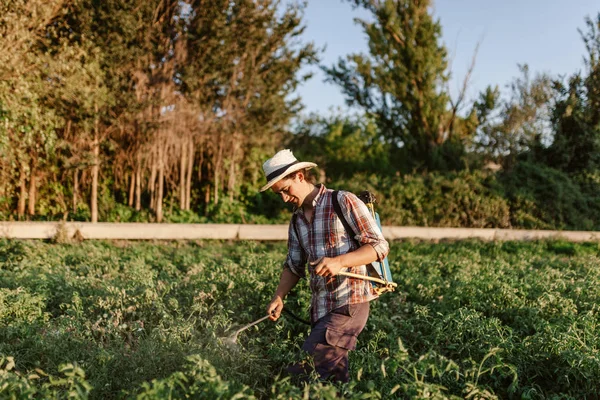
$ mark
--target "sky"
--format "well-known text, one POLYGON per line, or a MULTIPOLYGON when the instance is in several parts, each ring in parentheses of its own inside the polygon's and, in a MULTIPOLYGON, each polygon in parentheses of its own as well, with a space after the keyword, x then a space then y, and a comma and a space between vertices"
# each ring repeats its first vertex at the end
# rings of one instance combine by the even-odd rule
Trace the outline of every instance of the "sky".
MULTIPOLYGON (((467 96, 471 101, 489 85, 498 85, 503 93, 507 92, 506 85, 519 75, 518 64, 528 64, 531 74, 544 72, 556 77, 563 75, 567 76, 584 69, 583 58, 585 54, 585 48, 578 29, 586 31, 585 16, 595 19, 600 11, 600 0, 433 0, 433 14, 442 24, 442 40, 448 51, 451 68, 450 93, 456 95, 468 70, 478 42, 479 46, 467 96)), ((318 48, 326 47, 320 56, 322 65, 332 66, 341 58, 353 53, 367 53, 367 38, 361 27, 354 22, 355 18, 370 19, 370 15, 362 9, 354 9, 348 1, 338 0, 308 0, 304 21, 306 25, 305 40, 314 42, 318 48)), ((301 72, 311 72, 315 75, 297 90, 305 106, 304 113, 316 112, 324 115, 336 109, 347 110, 342 92, 336 85, 324 82, 325 76, 316 65, 304 68, 301 72)))

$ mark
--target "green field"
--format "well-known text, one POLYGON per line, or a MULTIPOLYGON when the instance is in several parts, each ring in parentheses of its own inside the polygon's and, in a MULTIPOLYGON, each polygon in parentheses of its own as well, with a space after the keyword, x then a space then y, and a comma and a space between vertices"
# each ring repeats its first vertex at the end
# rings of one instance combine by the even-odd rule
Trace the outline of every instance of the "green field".
MULTIPOLYGON (((0 240, 0 398, 138 398, 142 399, 193 398, 262 398, 284 399, 307 398, 443 398, 598 399, 600 376, 600 245, 559 242, 487 242, 472 241, 435 243, 401 242, 391 244, 392 268, 400 289, 374 302, 371 317, 355 352, 351 353, 351 383, 342 386, 316 382, 304 387, 296 387, 281 372, 284 366, 305 357, 300 349, 308 327, 286 316, 276 323, 266 321, 240 334, 240 348, 228 348, 220 340, 229 330, 261 317, 276 285, 286 244, 194 242, 87 242, 71 244, 0 240)), ((303 283, 288 299, 288 308, 306 318, 309 292, 303 283)))

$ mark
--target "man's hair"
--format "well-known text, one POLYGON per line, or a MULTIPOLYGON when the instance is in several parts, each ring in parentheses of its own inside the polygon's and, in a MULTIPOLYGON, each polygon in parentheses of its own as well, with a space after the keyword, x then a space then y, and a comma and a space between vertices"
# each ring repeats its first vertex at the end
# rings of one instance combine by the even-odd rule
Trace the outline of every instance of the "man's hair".
POLYGON ((313 176, 309 171, 311 171, 307 168, 303 169, 301 169, 293 172, 283 178, 284 180, 293 179, 297 176, 298 173, 302 173, 304 176, 306 181, 315 184, 315 180, 313 176))

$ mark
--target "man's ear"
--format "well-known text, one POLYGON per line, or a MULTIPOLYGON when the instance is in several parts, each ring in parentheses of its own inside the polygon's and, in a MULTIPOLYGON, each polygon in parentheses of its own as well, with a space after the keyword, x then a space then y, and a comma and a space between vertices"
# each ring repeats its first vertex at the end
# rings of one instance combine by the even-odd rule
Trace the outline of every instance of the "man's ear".
POLYGON ((303 182, 305 181, 305 177, 303 172, 302 171, 298 171, 296 174, 296 178, 297 178, 299 182, 303 182))

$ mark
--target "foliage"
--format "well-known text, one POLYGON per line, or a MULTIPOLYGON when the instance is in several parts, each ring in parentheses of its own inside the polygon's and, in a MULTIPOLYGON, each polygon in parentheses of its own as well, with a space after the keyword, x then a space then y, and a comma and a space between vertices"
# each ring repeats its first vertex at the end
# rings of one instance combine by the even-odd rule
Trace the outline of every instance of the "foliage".
POLYGON ((89 398, 89 394, 92 388, 89 383, 85 380, 85 371, 76 365, 68 364, 61 365, 57 370, 62 376, 52 376, 39 369, 25 376, 14 370, 15 366, 15 362, 13 357, 0 357, 0 381, 2 384, 0 387, 0 394, 1 398, 20 399, 43 398, 67 398, 76 400, 89 398))
POLYGON ((532 78, 528 65, 518 65, 521 75, 514 78, 509 85, 509 95, 507 99, 501 100, 498 88, 488 87, 485 92, 481 93, 475 105, 480 123, 474 146, 475 150, 486 159, 498 161, 507 168, 511 168, 515 163, 519 155, 529 151, 538 152, 552 141, 550 123, 553 95, 551 78, 546 74, 537 74, 532 78))
POLYGON ((390 178, 374 176, 356 176, 349 180, 344 180, 332 183, 335 187, 359 193, 364 189, 375 193, 378 203, 376 207, 384 225, 413 226, 427 226, 488 228, 492 227, 503 228, 510 227, 510 214, 508 205, 503 196, 502 188, 496 180, 494 175, 480 172, 470 173, 466 171, 445 174, 437 173, 406 175, 390 178))
MULTIPOLYGON (((304 358, 300 349, 307 327, 285 317, 276 323, 265 322, 240 335, 238 348, 226 348, 220 339, 237 327, 260 317, 275 287, 285 252, 285 244, 199 242, 195 243, 89 242, 66 244, 1 240, 0 251, 1 316, 11 315, 9 324, 0 324, 0 395, 13 398, 183 398, 364 398, 593 398, 599 395, 596 382, 600 379, 598 302, 600 298, 598 270, 600 251, 597 243, 577 244, 559 241, 422 243, 409 241, 392 244, 392 269, 401 292, 388 294, 374 302, 367 327, 360 337, 357 350, 351 353, 351 383, 340 385, 314 381, 305 386, 296 386, 281 372, 286 365, 304 358)), ((307 312, 309 297, 305 281, 286 299, 286 307, 301 315, 307 312)))
POLYGON ((353 0, 354 5, 365 9, 372 14, 373 20, 358 20, 368 37, 369 54, 352 54, 340 60, 336 66, 325 68, 329 80, 339 85, 349 105, 357 106, 375 120, 381 134, 393 151, 391 156, 396 170, 409 171, 414 168, 423 169, 459 169, 463 167, 461 158, 464 141, 473 135, 477 124, 474 109, 465 119, 458 116, 458 109, 462 99, 452 102, 444 87, 449 78, 447 51, 441 42, 441 22, 435 20, 430 9, 431 1, 388 0, 383 1, 365 0, 353 0))
POLYGON ((586 71, 573 74, 568 78, 566 83, 561 79, 554 82, 554 94, 555 104, 551 114, 554 134, 554 140, 550 146, 537 154, 538 161, 559 169, 569 174, 574 175, 597 172, 600 166, 600 160, 598 156, 600 152, 600 94, 600 13, 595 19, 586 17, 587 32, 579 30, 587 52, 584 56, 586 71))
POLYGON ((123 1, 62 0, 24 2, 19 0, 0 5, 0 34, 4 40, 0 47, 0 122, 0 213, 11 213, 15 207, 18 218, 34 219, 74 214, 94 221, 111 219, 111 204, 102 204, 103 184, 110 180, 111 197, 146 214, 152 213, 159 223, 164 217, 163 203, 175 195, 184 211, 219 204, 220 196, 227 195, 230 201, 239 201, 243 182, 257 183, 255 160, 272 153, 283 134, 292 115, 300 110, 301 104, 293 94, 298 84, 306 78, 297 73, 303 65, 316 62, 316 51, 311 44, 301 43, 303 7, 297 3, 241 1, 234 4, 228 1, 123 1), (79 203, 88 203, 88 214, 80 212, 79 203))
POLYGON ((487 88, 470 107, 465 98, 471 72, 467 74, 461 94, 453 100, 448 91, 448 54, 442 42, 441 22, 434 18, 430 1, 388 0, 350 0, 354 6, 364 8, 372 18, 360 22, 368 38, 369 54, 352 54, 327 69, 328 79, 340 85, 349 103, 360 108, 359 114, 315 115, 300 120, 292 136, 289 123, 303 107, 294 91, 308 77, 300 74, 303 65, 316 63, 319 51, 304 41, 304 5, 299 1, 113 0, 15 0, 0 4, 0 183, 0 219, 151 222, 285 223, 291 212, 274 195, 257 192, 264 180, 261 168, 264 160, 285 144, 300 157, 318 162, 317 178, 332 188, 359 190, 369 187, 380 195, 383 223, 430 226, 599 229, 598 173, 600 146, 600 15, 586 19, 585 29, 580 31, 585 48, 585 69, 565 80, 534 73, 525 65, 519 65, 520 73, 502 94, 497 86, 487 88), (495 176, 487 172, 486 167, 504 169, 495 176))
POLYGON ((526 162, 519 162, 512 171, 504 173, 500 179, 505 188, 507 198, 511 209, 510 217, 512 225, 532 229, 570 229, 593 230, 599 229, 600 214, 598 212, 599 199, 597 190, 598 186, 591 178, 583 190, 576 179, 572 179, 563 172, 555 169, 538 164, 526 162))
POLYGON ((333 115, 329 117, 321 117, 317 115, 313 115, 300 121, 297 127, 297 131, 290 139, 286 147, 293 149, 297 158, 304 160, 311 160, 319 165, 317 169, 320 181, 335 180, 342 178, 348 178, 361 173, 390 174, 395 170, 389 158, 390 152, 389 146, 382 141, 380 132, 372 119, 365 116, 357 115, 353 116, 333 115))
POLYGON ((587 95, 583 80, 580 76, 576 75, 569 79, 567 88, 559 82, 556 83, 558 101, 554 110, 553 121, 556 133, 554 141, 547 151, 543 155, 543 159, 547 164, 552 165, 568 173, 574 173, 591 172, 597 170, 600 163, 597 158, 600 150, 600 119, 594 122, 590 103, 585 100, 587 95))

